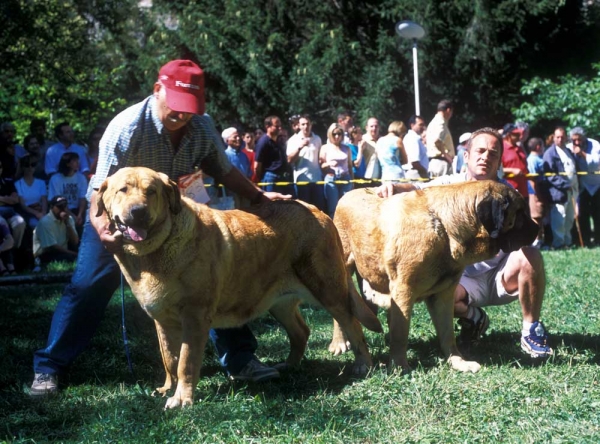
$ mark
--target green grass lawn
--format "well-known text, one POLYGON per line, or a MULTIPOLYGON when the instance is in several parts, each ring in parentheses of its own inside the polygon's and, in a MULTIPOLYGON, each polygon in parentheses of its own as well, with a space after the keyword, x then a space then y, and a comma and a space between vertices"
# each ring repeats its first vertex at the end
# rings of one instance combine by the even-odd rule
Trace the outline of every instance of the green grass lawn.
MULTIPOLYGON (((377 366, 369 377, 356 379, 348 373, 353 356, 331 357, 326 350, 331 336, 331 318, 321 309, 305 306, 303 314, 312 330, 305 359, 300 368, 285 373, 279 381, 262 384, 231 383, 221 371, 212 349, 208 348, 194 406, 185 410, 163 411, 165 400, 151 396, 152 390, 163 383, 164 375, 153 324, 129 293, 126 299, 126 315, 135 375, 129 373, 120 330, 120 297, 114 296, 100 329, 88 350, 76 361, 69 375, 61 380, 65 386, 60 395, 44 400, 33 400, 26 394, 32 378, 32 352, 45 344, 52 314, 63 285, 0 287, 3 308, 0 314, 0 442, 71 442, 342 443, 493 443, 600 443, 600 249, 545 252, 548 282, 542 318, 550 333, 556 356, 546 363, 534 363, 519 351, 521 317, 518 303, 487 309, 491 322, 487 335, 471 353, 483 366, 479 374, 463 374, 450 370, 442 359, 424 303, 416 306, 411 330, 409 358, 414 371, 408 375, 385 371, 388 353, 383 336, 367 332, 367 339, 377 366)), ((251 323, 260 343, 258 354, 266 363, 281 362, 289 349, 286 335, 273 319, 266 317, 251 323)))

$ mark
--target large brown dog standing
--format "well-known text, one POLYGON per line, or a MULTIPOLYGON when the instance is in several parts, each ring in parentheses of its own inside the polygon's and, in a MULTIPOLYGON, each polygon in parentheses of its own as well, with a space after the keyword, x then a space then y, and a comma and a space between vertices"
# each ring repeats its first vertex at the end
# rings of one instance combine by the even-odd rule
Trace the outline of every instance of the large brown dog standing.
MULTIPOLYGON (((458 184, 433 187, 424 190, 398 194, 386 199, 378 197, 372 189, 360 189, 348 193, 339 201, 334 220, 342 241, 346 264, 350 274, 356 269, 373 290, 366 297, 379 306, 387 309, 390 334, 390 364, 408 370, 407 349, 410 320, 414 302, 425 300, 444 354, 453 368, 462 371, 479 371, 480 365, 476 362, 464 360, 457 349, 453 327, 454 292, 465 266, 494 257, 501 249, 505 252, 515 251, 534 241, 538 227, 525 212, 526 201, 511 187, 492 181, 472 181, 458 184)), ((338 325, 334 323, 334 334, 329 350, 336 355, 348 351, 349 345, 338 325)))
POLYGON ((123 250, 115 256, 135 296, 143 308, 155 320, 166 377, 164 386, 156 390, 163 395, 176 386, 175 394, 167 400, 166 409, 193 403, 193 391, 198 381, 205 347, 210 328, 239 326, 268 311, 283 325, 290 339, 290 351, 286 363, 297 366, 305 352, 309 331, 297 307, 301 299, 323 306, 344 327, 355 354, 354 372, 365 373, 372 363, 359 321, 374 331, 382 331, 381 325, 354 288, 344 266, 340 241, 332 221, 314 207, 295 201, 275 201, 244 211, 218 211, 181 197, 176 184, 165 175, 146 168, 122 168, 105 181, 98 192, 98 216, 104 211, 126 239, 123 250))

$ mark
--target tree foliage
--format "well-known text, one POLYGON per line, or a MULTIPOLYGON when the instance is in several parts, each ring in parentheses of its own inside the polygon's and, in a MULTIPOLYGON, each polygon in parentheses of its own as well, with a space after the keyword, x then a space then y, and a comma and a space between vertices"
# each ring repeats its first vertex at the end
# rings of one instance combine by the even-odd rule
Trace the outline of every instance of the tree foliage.
POLYGON ((595 76, 591 77, 568 74, 560 77, 555 81, 537 77, 525 82, 521 89, 521 93, 527 100, 519 107, 513 110, 515 116, 519 119, 544 128, 547 134, 552 130, 552 126, 558 124, 570 127, 579 126, 584 127, 589 134, 600 135, 600 116, 597 111, 600 107, 600 64, 593 64, 597 71, 595 76))
POLYGON ((211 79, 210 110, 220 122, 258 124, 266 114, 275 113, 285 115, 305 111, 329 123, 339 109, 354 110, 362 123, 373 114, 385 122, 399 118, 406 119, 413 112, 412 43, 396 37, 393 26, 398 20, 409 18, 423 25, 428 34, 419 44, 422 108, 426 120, 433 114, 437 103, 441 98, 450 98, 458 104, 453 125, 467 129, 482 125, 501 125, 512 119, 511 110, 521 102, 520 87, 522 79, 536 75, 553 76, 567 73, 568 64, 556 63, 555 56, 579 68, 586 59, 588 64, 600 58, 595 40, 600 36, 596 21, 599 7, 574 1, 554 0, 493 1, 489 0, 459 1, 380 0, 371 2, 271 0, 266 4, 254 0, 217 2, 198 0, 190 2, 177 2, 178 8, 173 8, 173 2, 155 1, 155 9, 171 12, 178 19, 178 26, 169 31, 173 44, 195 55, 211 79), (587 50, 572 54, 574 42, 587 50))
POLYGON ((428 34, 418 43, 421 105, 424 118, 429 121, 439 100, 447 97, 457 104, 452 126, 455 134, 484 125, 500 126, 513 118, 511 111, 522 105, 522 79, 554 79, 573 71, 586 76, 592 63, 600 60, 599 4, 574 0, 453 0, 386 0, 266 0, 144 0, 6 0, 0 4, 0 10, 8 19, 0 33, 3 65, 0 94, 0 119, 16 121, 22 134, 31 117, 45 117, 53 121, 66 119, 82 131, 150 93, 159 67, 172 58, 191 58, 205 69, 209 112, 220 125, 259 126, 266 115, 277 114, 284 118, 295 113, 310 113, 322 131, 341 109, 353 111, 359 124, 376 115, 385 125, 392 120, 408 118, 414 111, 412 42, 399 38, 394 31, 395 22, 408 18, 421 24, 428 34))
MULTIPOLYGON (((2 59, 3 64, 0 94, 0 114, 3 120, 14 121, 22 135, 27 134, 29 121, 33 118, 45 118, 50 125, 65 120, 70 121, 75 129, 87 130, 126 103, 127 71, 123 58, 119 56, 120 48, 113 40, 109 25, 115 21, 124 21, 119 14, 126 16, 124 6, 113 10, 91 2, 74 2, 70 0, 5 0, 0 6, 3 16, 7 18, 0 33, 0 42, 3 48, 2 59)), ((124 4, 116 1, 113 5, 124 4)))

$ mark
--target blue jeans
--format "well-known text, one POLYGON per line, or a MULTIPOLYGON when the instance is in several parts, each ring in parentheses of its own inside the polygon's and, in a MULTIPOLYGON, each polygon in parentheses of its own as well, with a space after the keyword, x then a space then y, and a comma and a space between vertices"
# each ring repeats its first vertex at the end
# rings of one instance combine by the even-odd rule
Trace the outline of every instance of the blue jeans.
POLYGON ((310 183, 305 185, 295 185, 296 193, 298 199, 316 206, 320 211, 325 211, 325 196, 323 192, 322 186, 315 183, 310 183))
MULTIPOLYGON (((120 270, 112 255, 104 248, 96 231, 87 218, 85 223, 77 260, 76 268, 71 281, 66 287, 54 313, 46 347, 34 353, 34 373, 43 373, 56 374, 64 371, 88 345, 98 326, 109 302, 120 283, 120 270)), ((248 327, 244 326, 237 329, 215 329, 210 331, 210 336, 216 347, 220 362, 228 372, 237 373, 253 358, 257 345, 256 340, 248 327)))
MULTIPOLYGON (((294 199, 296 196, 294 186, 290 183, 289 185, 276 185, 272 184, 263 186, 264 191, 271 192, 277 192, 283 194, 291 194, 294 199)), ((263 177, 259 182, 290 182, 294 179, 291 176, 286 178, 283 177, 270 171, 266 171, 263 177)))
POLYGON ((333 182, 336 180, 350 180, 350 176, 344 176, 337 178, 332 175, 326 175, 324 179, 325 182, 324 187, 324 193, 326 198, 327 206, 327 213, 329 217, 333 219, 338 202, 341 197, 345 194, 353 189, 353 183, 341 184, 337 184, 333 182))

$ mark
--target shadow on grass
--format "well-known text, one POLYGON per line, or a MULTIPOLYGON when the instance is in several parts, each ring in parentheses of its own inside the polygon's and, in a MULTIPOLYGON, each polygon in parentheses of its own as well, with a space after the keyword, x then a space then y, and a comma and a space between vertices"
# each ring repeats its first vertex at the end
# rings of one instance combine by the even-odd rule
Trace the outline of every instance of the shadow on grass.
MULTIPOLYGON (((463 347, 459 348, 465 359, 476 361, 483 365, 492 366, 507 366, 515 368, 528 367, 535 367, 544 364, 547 360, 532 358, 520 349, 520 333, 511 331, 495 331, 482 338, 480 342, 468 348, 463 347)), ((591 364, 600 365, 600 335, 594 335, 575 333, 552 333, 550 337, 550 344, 554 350, 554 354, 549 361, 559 365, 575 360, 584 360, 591 364)), ((431 337, 427 339, 410 338, 408 349, 409 363, 413 369, 418 367, 424 371, 437 367, 443 358, 437 337, 431 337)), ((389 342, 384 345, 376 346, 370 348, 375 365, 387 365, 389 358, 389 342)), ((323 340, 322 345, 327 346, 323 340)))
MULTIPOLYGON (((533 367, 544 364, 547 360, 532 358, 520 349, 520 333, 504 331, 497 331, 483 337, 480 342, 468 350, 461 350, 465 357, 476 360, 481 364, 494 366, 507 365, 514 367, 533 367)), ((576 333, 572 334, 566 333, 552 333, 549 339, 555 354, 548 360, 558 365, 566 363, 575 358, 584 359, 589 363, 600 364, 600 336, 594 336, 576 333)))

